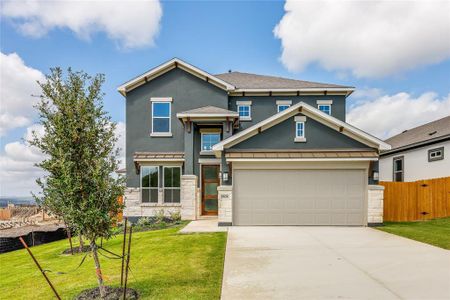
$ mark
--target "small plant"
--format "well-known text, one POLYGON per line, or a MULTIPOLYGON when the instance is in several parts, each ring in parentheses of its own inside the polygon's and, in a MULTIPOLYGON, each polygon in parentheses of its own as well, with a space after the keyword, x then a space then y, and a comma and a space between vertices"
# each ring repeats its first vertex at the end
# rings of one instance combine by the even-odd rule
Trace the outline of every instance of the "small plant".
POLYGON ((139 218, 139 220, 138 220, 136 225, 142 227, 150 226, 153 222, 152 221, 149 217, 141 217, 143 218, 139 218))
POLYGON ((155 223, 163 223, 165 220, 165 214, 163 209, 156 211, 155 214, 155 223))
POLYGON ((175 224, 179 224, 181 220, 181 213, 178 209, 177 211, 170 212, 170 221, 175 224))

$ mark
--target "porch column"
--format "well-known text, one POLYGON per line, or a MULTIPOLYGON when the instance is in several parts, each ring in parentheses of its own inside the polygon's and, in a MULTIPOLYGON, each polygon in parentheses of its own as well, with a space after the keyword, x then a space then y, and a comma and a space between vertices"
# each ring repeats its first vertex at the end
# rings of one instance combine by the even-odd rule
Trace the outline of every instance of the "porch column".
MULTIPOLYGON (((221 184, 223 185, 227 185, 231 184, 231 174, 229 173, 229 169, 227 164, 226 161, 225 155, 225 151, 222 151, 221 160, 221 175, 222 173, 221 184), (224 181, 224 173, 228 173, 228 179, 224 181)), ((223 122, 223 126, 222 130, 223 134, 223 140, 227 139, 228 137, 232 136, 233 132, 233 123, 231 120, 227 120, 223 122)))
POLYGON ((194 174, 194 160, 193 156, 194 150, 194 132, 193 125, 192 121, 187 121, 185 125, 184 132, 184 146, 185 158, 184 156, 185 161, 184 170, 184 174, 190 175, 194 174))

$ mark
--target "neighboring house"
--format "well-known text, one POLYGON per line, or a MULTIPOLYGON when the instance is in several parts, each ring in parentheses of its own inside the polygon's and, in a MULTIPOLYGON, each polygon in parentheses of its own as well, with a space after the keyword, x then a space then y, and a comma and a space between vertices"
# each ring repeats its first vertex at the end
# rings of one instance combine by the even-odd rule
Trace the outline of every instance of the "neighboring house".
POLYGON ((391 149, 388 144, 350 125, 345 122, 346 99, 355 89, 351 87, 235 72, 213 75, 178 59, 173 59, 118 87, 119 92, 126 97, 126 165, 127 187, 125 195, 125 215, 132 219, 153 215, 162 210, 167 214, 180 211, 183 219, 191 220, 215 215, 220 225, 363 225, 382 222, 382 187, 376 186, 378 175, 378 151, 391 149))
POLYGON ((406 130, 401 133, 390 138, 385 141, 391 145, 393 149, 381 152, 380 163, 380 181, 395 181, 404 182, 444 177, 450 176, 450 116, 443 118, 412 129, 406 130))

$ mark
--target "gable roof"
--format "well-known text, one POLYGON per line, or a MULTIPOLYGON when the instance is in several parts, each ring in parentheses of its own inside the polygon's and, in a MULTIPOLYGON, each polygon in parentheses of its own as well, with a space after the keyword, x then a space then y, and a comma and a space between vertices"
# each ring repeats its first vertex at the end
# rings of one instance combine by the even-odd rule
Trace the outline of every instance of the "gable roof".
POLYGON ((382 150, 387 150, 391 149, 391 146, 383 141, 349 124, 327 114, 303 102, 300 102, 280 112, 228 138, 213 146, 213 150, 218 157, 220 152, 237 144, 251 137, 300 113, 317 121, 335 130, 368 146, 382 150))
POLYGON ((235 87, 219 78, 204 71, 177 58, 174 58, 168 61, 125 83, 118 87, 118 91, 125 97, 126 93, 154 79, 175 68, 179 68, 187 72, 220 88, 226 90, 231 90, 235 89, 235 87))
POLYGON ((249 73, 235 72, 227 72, 229 73, 217 74, 215 76, 235 86, 238 90, 247 89, 293 89, 316 88, 354 88, 352 87, 325 83, 321 83, 299 80, 297 80, 280 77, 253 74, 249 73))
POLYGON ((299 95, 300 92, 334 92, 341 93, 348 95, 355 91, 353 87, 332 84, 320 83, 270 76, 237 72, 233 72, 215 75, 210 74, 178 58, 174 58, 124 83, 118 87, 118 91, 124 96, 130 91, 166 73, 175 68, 179 68, 230 93, 240 93, 244 92, 255 93, 267 92, 272 93, 293 93, 299 95))
POLYGON ((401 133, 387 139, 384 141, 392 145, 392 151, 396 150, 400 148, 407 148, 420 144, 437 140, 441 140, 443 138, 450 137, 450 116, 445 117, 420 126, 410 129, 406 130, 401 133))
POLYGON ((202 107, 186 111, 178 113, 177 114, 177 118, 190 117, 212 116, 233 117, 239 117, 239 116, 238 112, 232 111, 226 109, 213 106, 205 106, 203 107, 202 107))

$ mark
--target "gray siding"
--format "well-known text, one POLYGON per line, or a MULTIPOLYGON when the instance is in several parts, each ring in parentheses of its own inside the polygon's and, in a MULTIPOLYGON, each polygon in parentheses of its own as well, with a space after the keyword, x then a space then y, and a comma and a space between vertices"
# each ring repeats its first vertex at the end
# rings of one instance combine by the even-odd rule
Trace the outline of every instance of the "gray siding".
POLYGON ((228 107, 228 98, 226 92, 186 72, 179 69, 175 69, 128 93, 126 97, 126 153, 127 187, 139 187, 139 177, 136 173, 133 161, 133 154, 138 151, 166 152, 175 151, 184 152, 184 133, 182 124, 176 117, 176 113, 208 105, 211 105, 227 109, 228 107), (172 137, 150 137, 151 129, 151 97, 173 97, 171 115, 172 137))
POLYGON ((306 142, 294 142, 295 134, 295 121, 293 116, 283 122, 272 127, 232 147, 234 149, 334 149, 367 148, 369 147, 353 139, 348 137, 341 133, 308 117, 305 123, 305 134, 306 142))
POLYGON ((315 96, 271 96, 249 97, 238 97, 236 96, 230 97, 231 103, 230 110, 236 111, 237 109, 236 101, 252 101, 252 121, 242 121, 240 129, 244 129, 249 127, 277 113, 277 109, 276 100, 291 100, 293 105, 301 101, 314 107, 317 108, 317 100, 333 100, 333 103, 331 107, 331 115, 345 122, 345 115, 346 109, 345 104, 346 100, 345 96, 322 96, 319 95, 315 96))

